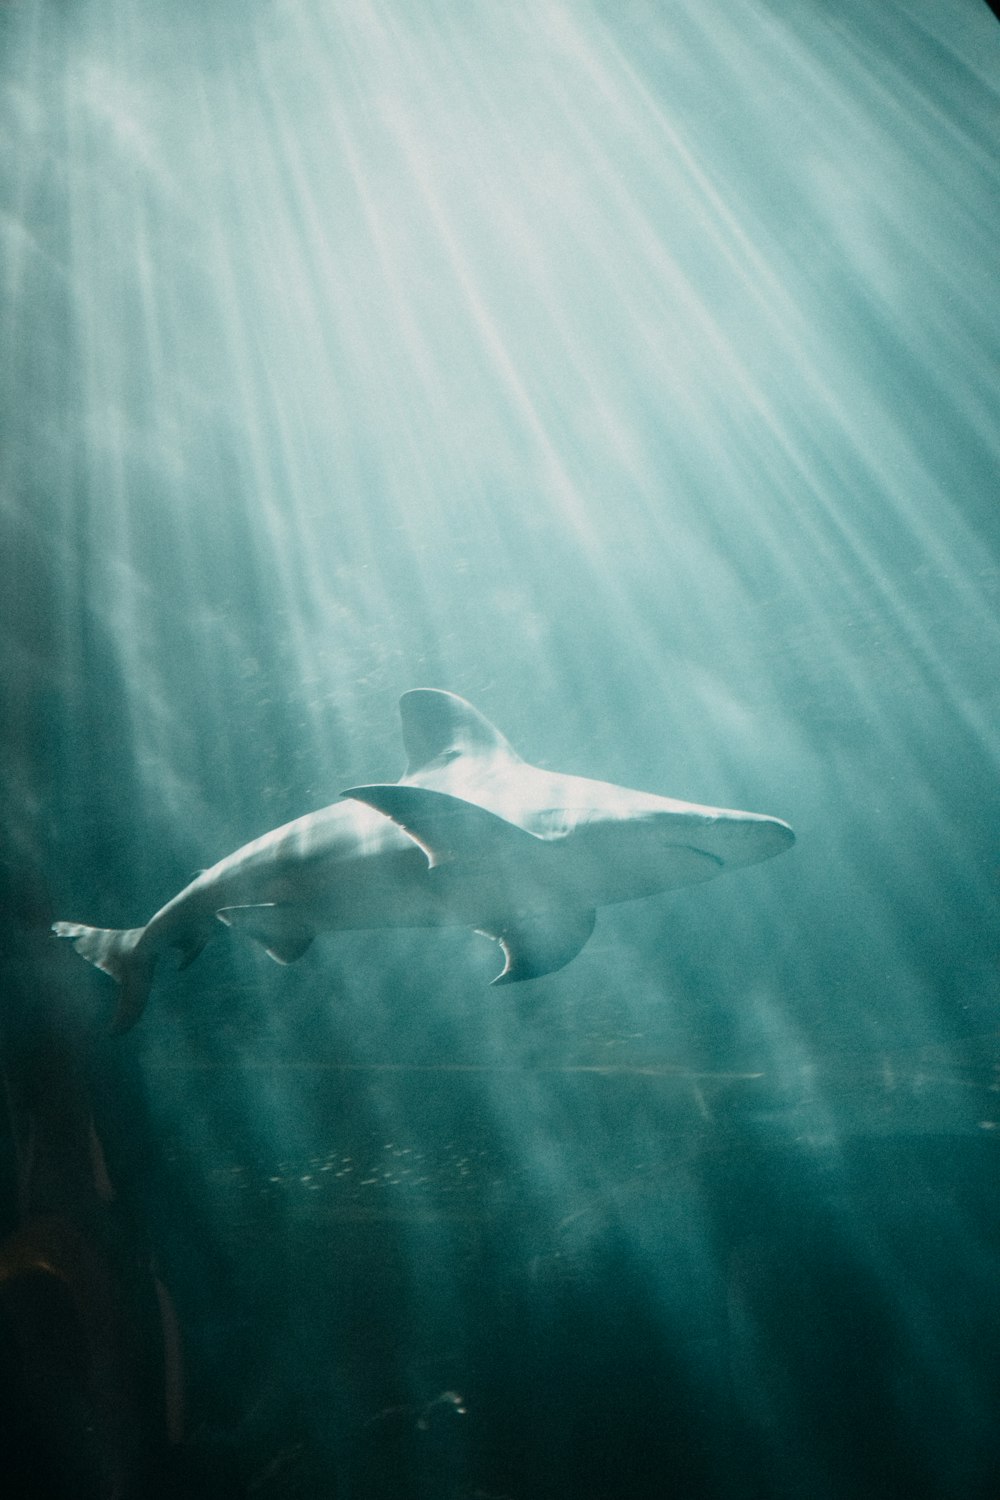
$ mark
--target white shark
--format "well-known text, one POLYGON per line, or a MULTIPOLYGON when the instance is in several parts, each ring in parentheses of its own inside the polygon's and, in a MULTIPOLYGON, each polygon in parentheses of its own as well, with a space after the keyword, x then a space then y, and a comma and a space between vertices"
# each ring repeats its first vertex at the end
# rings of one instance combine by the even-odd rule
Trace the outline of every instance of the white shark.
POLYGON ((141 928, 117 930, 56 921, 52 930, 121 985, 113 1030, 126 1031, 145 1006, 157 958, 167 947, 181 950, 183 968, 197 957, 215 929, 216 919, 260 942, 277 962, 289 963, 301 957, 319 931, 465 925, 494 937, 504 950, 505 964, 493 984, 531 979, 559 969, 578 953, 592 933, 597 908, 704 881, 777 855, 795 841, 787 823, 761 814, 695 805, 586 778, 549 772, 523 761, 496 727, 464 699, 445 691, 420 689, 404 693, 399 703, 408 768, 398 783, 353 787, 339 801, 267 833, 201 873, 141 928))

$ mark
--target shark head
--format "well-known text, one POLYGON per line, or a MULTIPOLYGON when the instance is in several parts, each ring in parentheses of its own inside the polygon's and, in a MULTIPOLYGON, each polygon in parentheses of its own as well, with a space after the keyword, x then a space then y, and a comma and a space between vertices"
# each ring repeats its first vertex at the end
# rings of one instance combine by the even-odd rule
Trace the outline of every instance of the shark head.
POLYGON ((597 893, 600 905, 704 882, 726 872, 764 861, 788 849, 794 842, 794 831, 782 820, 765 815, 687 803, 609 784, 579 781, 578 786, 590 788, 589 806, 573 805, 573 789, 566 785, 564 778, 560 802, 527 818, 523 824, 538 836, 563 841, 588 889, 597 893))
POLYGON ((722 870, 738 869, 773 857, 789 849, 795 842, 794 830, 784 821, 768 815, 725 809, 706 808, 698 809, 690 824, 690 833, 693 844, 702 853, 717 860, 722 870))

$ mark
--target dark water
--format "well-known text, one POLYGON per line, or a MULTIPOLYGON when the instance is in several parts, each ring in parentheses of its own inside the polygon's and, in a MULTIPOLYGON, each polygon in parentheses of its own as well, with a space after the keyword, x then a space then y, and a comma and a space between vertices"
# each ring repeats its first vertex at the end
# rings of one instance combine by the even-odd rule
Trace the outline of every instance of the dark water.
POLYGON ((12 0, 0 8, 3 745, 4 1073, 9 1107, 0 1181, 0 1419, 11 1494, 543 1500, 997 1495, 1000 1491, 998 851, 997 156, 1000 31, 974 0, 883 3, 471 4, 298 0, 212 5, 12 0), (120 1040, 103 1035, 112 986, 47 934, 51 919, 141 924, 202 866, 351 786, 402 774, 396 699, 412 686, 445 686, 471 699, 537 764, 789 820, 799 838, 789 855, 707 885, 600 912, 596 933, 570 967, 533 984, 489 991, 497 951, 466 932, 331 935, 283 970, 224 932, 186 972, 161 974, 142 1024, 120 1040))

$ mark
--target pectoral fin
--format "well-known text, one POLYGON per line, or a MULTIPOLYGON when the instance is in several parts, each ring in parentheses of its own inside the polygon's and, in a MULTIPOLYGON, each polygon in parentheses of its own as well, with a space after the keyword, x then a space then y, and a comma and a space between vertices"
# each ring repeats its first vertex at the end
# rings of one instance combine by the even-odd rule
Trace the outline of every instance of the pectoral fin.
POLYGON ((491 983, 496 984, 516 982, 535 978, 562 968, 582 949, 593 931, 596 915, 594 909, 559 909, 545 912, 522 915, 491 927, 480 929, 500 943, 506 958, 505 967, 491 983))
POLYGON ((546 841, 468 800, 433 790, 398 784, 357 786, 342 794, 367 804, 394 821, 425 851, 432 869, 451 860, 506 861, 536 849, 546 841))
POLYGON ((270 957, 281 964, 289 964, 300 958, 311 944, 315 935, 311 929, 292 908, 272 903, 221 908, 215 914, 226 925, 245 933, 264 947, 270 957))

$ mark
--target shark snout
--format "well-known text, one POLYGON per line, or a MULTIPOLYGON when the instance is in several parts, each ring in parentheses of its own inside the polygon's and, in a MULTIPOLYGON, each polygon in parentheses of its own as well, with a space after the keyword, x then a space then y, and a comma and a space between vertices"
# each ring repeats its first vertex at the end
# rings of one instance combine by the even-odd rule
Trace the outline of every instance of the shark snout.
POLYGON ((757 830, 754 836, 762 850, 766 850, 767 856, 779 854, 790 848, 795 842, 795 833, 789 824, 783 820, 765 815, 761 815, 756 826, 757 830))
POLYGON ((769 859, 789 849, 795 843, 795 834, 791 827, 783 820, 767 815, 721 810, 706 818, 698 834, 698 846, 718 860, 726 868, 736 868, 769 859))

